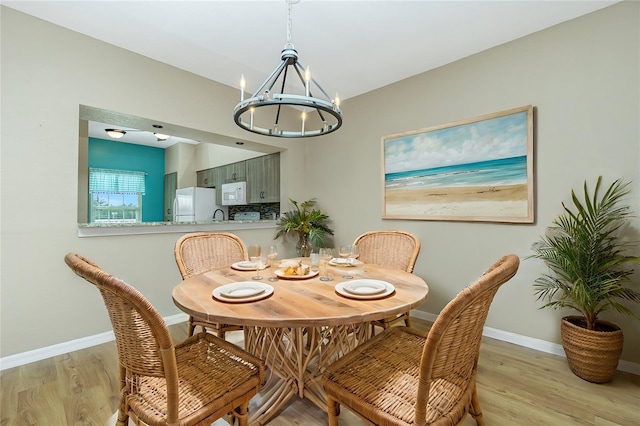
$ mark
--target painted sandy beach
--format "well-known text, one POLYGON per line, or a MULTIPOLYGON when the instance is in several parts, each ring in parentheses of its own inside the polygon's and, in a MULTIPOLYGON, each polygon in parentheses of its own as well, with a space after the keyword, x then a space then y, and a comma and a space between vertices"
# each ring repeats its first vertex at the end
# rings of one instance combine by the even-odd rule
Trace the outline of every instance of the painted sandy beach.
POLYGON ((526 184, 513 184, 511 185, 469 186, 426 188, 407 189, 409 188, 387 189, 385 193, 387 216, 449 216, 472 217, 484 216, 499 217, 527 217, 528 197, 526 184))
POLYGON ((531 115, 533 109, 529 106, 453 125, 409 133, 393 135, 383 139, 384 147, 384 217, 413 219, 522 222, 533 222, 532 138, 531 115))

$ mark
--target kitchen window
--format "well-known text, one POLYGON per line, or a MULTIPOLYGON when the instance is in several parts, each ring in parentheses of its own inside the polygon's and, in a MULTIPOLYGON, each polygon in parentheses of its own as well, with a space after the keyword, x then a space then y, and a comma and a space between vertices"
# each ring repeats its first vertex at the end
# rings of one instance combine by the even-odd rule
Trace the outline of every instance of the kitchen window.
POLYGON ((89 212, 89 223, 113 224, 120 223, 137 223, 142 222, 142 196, 145 192, 145 172, 89 168, 89 201, 90 205, 89 212))

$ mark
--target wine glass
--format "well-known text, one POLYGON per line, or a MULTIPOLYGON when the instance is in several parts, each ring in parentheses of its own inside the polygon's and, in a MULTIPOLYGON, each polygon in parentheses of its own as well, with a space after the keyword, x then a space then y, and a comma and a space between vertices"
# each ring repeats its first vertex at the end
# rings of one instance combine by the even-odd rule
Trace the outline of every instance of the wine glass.
MULTIPOLYGON (((341 258, 345 259, 349 258, 353 258, 357 257, 357 247, 353 244, 347 244, 349 245, 344 245, 340 246, 339 250, 339 254, 341 258)), ((351 279, 354 277, 347 272, 342 277, 346 279, 351 279)))
POLYGON ((350 250, 350 246, 348 245, 341 245, 339 248, 338 252, 339 256, 343 258, 347 258, 349 256, 350 250))
POLYGON ((267 280, 273 282, 278 280, 278 279, 275 275, 275 267, 274 260, 277 258, 278 254, 277 246, 275 245, 271 245, 268 249, 268 255, 267 253, 268 262, 268 266, 271 267, 271 276, 267 280))
POLYGON ((331 248, 319 248, 320 270, 321 274, 320 281, 331 281, 334 279, 328 276, 328 265, 329 261, 333 258, 333 254, 331 248))
POLYGON ((272 245, 268 247, 267 257, 269 260, 267 267, 271 266, 272 262, 272 261, 276 259, 278 254, 278 250, 276 245, 272 245))
POLYGON ((256 275, 251 278, 254 280, 259 280, 263 279, 259 272, 262 265, 262 257, 258 255, 259 256, 252 256, 250 257, 250 261, 254 264, 255 264, 256 271, 256 275))
POLYGON ((356 244, 351 244, 350 246, 349 253, 348 257, 355 260, 356 259, 360 256, 359 255, 358 248, 356 244))

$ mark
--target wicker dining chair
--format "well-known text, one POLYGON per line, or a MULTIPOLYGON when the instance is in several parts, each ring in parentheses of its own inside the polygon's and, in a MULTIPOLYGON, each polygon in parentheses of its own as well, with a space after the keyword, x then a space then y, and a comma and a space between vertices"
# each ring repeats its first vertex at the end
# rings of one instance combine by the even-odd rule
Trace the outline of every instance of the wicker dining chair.
POLYGON ((249 401, 258 391, 265 378, 265 366, 263 361, 231 343, 205 332, 190 337, 175 346, 168 329, 162 317, 141 293, 123 281, 107 273, 90 260, 72 252, 65 256, 65 263, 78 275, 98 288, 104 300, 114 331, 119 361, 120 379, 120 403, 116 426, 126 426, 130 417, 137 425, 140 421, 148 425, 208 425, 229 413, 232 423, 237 417, 240 425, 247 425, 249 401))
MULTIPOLYGON (((354 242, 358 249, 359 259, 365 263, 375 264, 403 270, 412 273, 420 251, 421 245, 419 238, 407 232, 392 230, 385 230, 383 231, 373 231, 365 233, 356 238, 354 242)), ((399 322, 403 321, 407 327, 411 327, 410 320, 410 312, 405 312, 398 315, 386 318, 372 322, 372 333, 376 325, 385 329, 399 322)))
MULTIPOLYGON (((248 255, 246 247, 242 240, 232 233, 214 232, 200 232, 183 235, 175 244, 174 253, 176 262, 183 279, 216 268, 229 266, 236 262, 248 260, 248 255)), ((242 330, 241 326, 210 322, 190 316, 188 335, 193 335, 195 328, 200 325, 204 330, 213 329, 219 337, 224 339, 227 331, 242 330)))
POLYGON ((499 260, 474 283, 463 290, 443 309, 427 334, 402 326, 388 328, 332 364, 325 371, 322 379, 328 402, 329 426, 337 426, 340 403, 357 415, 377 425, 456 425, 464 423, 467 414, 471 414, 479 426, 484 424, 476 390, 477 367, 483 327, 492 301, 500 286, 516 274, 520 259, 514 255, 506 255, 499 260))

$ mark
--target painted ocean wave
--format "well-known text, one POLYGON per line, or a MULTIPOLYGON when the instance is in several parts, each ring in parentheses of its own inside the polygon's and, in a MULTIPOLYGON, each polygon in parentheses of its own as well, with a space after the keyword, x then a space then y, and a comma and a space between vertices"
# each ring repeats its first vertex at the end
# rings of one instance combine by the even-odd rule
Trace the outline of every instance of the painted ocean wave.
POLYGON ((414 189, 440 187, 490 186, 500 186, 527 183, 527 161, 526 156, 515 157, 442 167, 427 169, 407 171, 385 174, 385 188, 390 189, 414 189))

